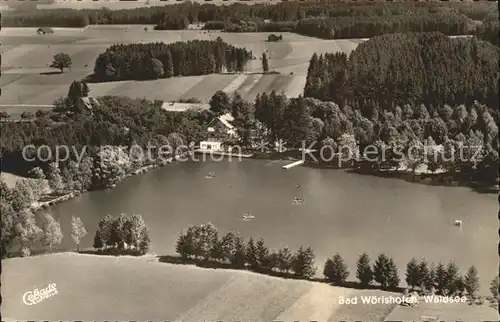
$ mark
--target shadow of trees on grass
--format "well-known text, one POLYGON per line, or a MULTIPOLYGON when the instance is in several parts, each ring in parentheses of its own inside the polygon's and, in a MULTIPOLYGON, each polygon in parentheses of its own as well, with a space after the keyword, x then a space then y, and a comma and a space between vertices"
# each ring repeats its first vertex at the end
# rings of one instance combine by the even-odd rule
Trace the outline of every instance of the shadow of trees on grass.
POLYGON ((244 268, 235 266, 229 263, 223 263, 212 260, 197 259, 189 258, 183 258, 179 256, 165 255, 161 255, 156 258, 160 261, 158 262, 180 265, 193 265, 201 268, 218 269, 231 269, 244 271, 248 271, 264 275, 287 279, 312 281, 316 282, 325 283, 334 286, 354 289, 363 290, 382 290, 392 292, 403 293, 405 288, 383 289, 379 286, 375 285, 370 285, 366 286, 356 281, 347 281, 338 285, 335 285, 331 283, 324 278, 316 278, 306 279, 298 277, 289 272, 281 272, 273 270, 258 268, 260 269, 253 269, 247 266, 244 268))

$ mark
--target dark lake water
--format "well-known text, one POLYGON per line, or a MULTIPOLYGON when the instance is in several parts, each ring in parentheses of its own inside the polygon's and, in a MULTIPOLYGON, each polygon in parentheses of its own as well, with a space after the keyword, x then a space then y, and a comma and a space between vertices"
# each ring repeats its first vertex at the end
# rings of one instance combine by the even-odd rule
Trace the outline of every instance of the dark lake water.
POLYGON ((407 262, 413 257, 419 259, 424 257, 429 261, 455 261, 463 273, 473 263, 478 268, 483 291, 487 292, 490 280, 498 273, 497 240, 498 223, 497 218, 498 205, 496 195, 476 193, 467 188, 426 186, 398 180, 351 174, 344 171, 298 167, 287 170, 282 169, 283 161, 253 160, 225 162, 186 162, 173 164, 126 180, 110 190, 93 192, 60 204, 51 209, 56 219, 60 219, 64 235, 63 247, 75 248, 70 236, 71 215, 82 217, 89 233, 82 242, 82 247, 91 247, 97 223, 105 214, 118 215, 122 212, 129 214, 141 213, 150 229, 153 252, 157 254, 174 253, 177 236, 189 226, 211 221, 222 233, 235 229, 246 237, 263 238, 271 248, 278 248, 285 244, 294 250, 301 245, 311 246, 315 251, 318 266, 322 266, 326 258, 338 252, 343 256, 351 271, 350 278, 355 279, 355 260, 360 253, 367 252, 373 260, 379 253, 384 252, 395 259, 403 282, 407 262), (248 212, 257 217, 252 221, 242 221, 242 215, 248 212), (293 205, 294 196, 304 197, 305 204, 293 205), (452 224, 456 219, 464 221, 462 230, 452 224), (204 178, 210 172, 215 172, 216 177, 211 179, 204 178))

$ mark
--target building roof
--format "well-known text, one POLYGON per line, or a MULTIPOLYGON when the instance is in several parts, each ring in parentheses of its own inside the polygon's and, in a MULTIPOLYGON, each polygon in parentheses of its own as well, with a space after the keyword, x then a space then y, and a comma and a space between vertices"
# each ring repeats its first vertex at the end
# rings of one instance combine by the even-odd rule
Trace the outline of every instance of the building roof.
POLYGON ((41 32, 39 31, 46 33, 54 33, 53 29, 50 27, 41 27, 37 29, 37 32, 41 32))
POLYGON ((218 118, 224 125, 230 129, 233 129, 234 127, 231 123, 234 119, 230 113, 227 113, 223 115, 218 117, 218 118))
POLYGON ((80 99, 83 105, 88 109, 92 109, 93 107, 93 105, 95 105, 99 106, 100 104, 100 102, 94 97, 81 97, 80 99))
POLYGON ((189 110, 207 110, 211 107, 210 106, 209 104, 196 103, 188 103, 168 102, 163 102, 162 106, 161 108, 167 111, 179 112, 183 112, 189 110))

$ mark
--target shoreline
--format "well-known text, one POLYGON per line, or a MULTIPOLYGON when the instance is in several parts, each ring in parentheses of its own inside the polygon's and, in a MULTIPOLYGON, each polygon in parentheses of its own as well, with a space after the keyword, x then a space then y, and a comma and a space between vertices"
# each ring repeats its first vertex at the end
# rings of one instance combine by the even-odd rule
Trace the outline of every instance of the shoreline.
MULTIPOLYGON (((410 183, 432 186, 447 187, 466 187, 478 193, 487 193, 496 194, 500 193, 500 189, 499 184, 487 186, 479 184, 473 181, 455 180, 454 175, 461 173, 441 172, 430 173, 426 171, 417 170, 414 175, 408 168, 401 167, 398 169, 380 169, 364 170, 360 168, 350 166, 346 167, 339 166, 335 164, 321 163, 306 160, 301 166, 312 168, 334 170, 342 170, 346 172, 360 175, 373 176, 381 178, 389 178, 403 180, 410 183)), ((284 161, 288 161, 292 162, 301 160, 301 158, 296 157, 294 151, 281 153, 275 152, 266 152, 256 153, 249 159, 277 160, 284 161)))
POLYGON ((117 178, 111 186, 109 186, 97 189, 82 191, 73 191, 60 195, 54 197, 43 201, 39 201, 46 197, 50 197, 50 194, 44 195, 38 200, 33 203, 27 208, 34 212, 49 208, 55 204, 70 200, 77 197, 84 193, 95 191, 100 191, 114 188, 118 184, 130 177, 138 175, 143 174, 153 169, 159 168, 178 160, 183 156, 179 155, 177 156, 168 158, 166 161, 155 164, 151 164, 143 166, 122 176, 117 178))
MULTIPOLYGON (((487 186, 480 185, 474 182, 461 181, 449 179, 453 174, 449 172, 439 173, 430 173, 418 171, 414 174, 410 171, 403 168, 396 170, 391 169, 364 171, 360 169, 351 167, 339 167, 335 165, 324 164, 305 161, 301 166, 312 168, 334 170, 342 170, 346 172, 360 175, 373 176, 381 178, 399 179, 411 183, 431 186, 450 187, 466 187, 478 193, 497 194, 500 192, 499 185, 487 186)), ((42 201, 43 197, 48 197, 51 195, 45 195, 40 199, 32 204, 29 209, 35 212, 40 210, 49 208, 54 205, 77 197, 86 192, 110 189, 114 188, 118 184, 130 177, 143 174, 149 171, 169 164, 185 156, 178 155, 160 163, 146 165, 129 173, 116 179, 114 183, 110 186, 93 190, 85 191, 72 191, 62 195, 54 196, 53 198, 42 201)), ((240 155, 245 159, 265 160, 276 161, 288 161, 292 162, 301 160, 293 156, 293 152, 285 155, 287 153, 272 153, 251 153, 240 155)), ((216 153, 223 157, 231 157, 232 153, 216 153)), ((196 150, 188 153, 190 155, 204 152, 196 150)))

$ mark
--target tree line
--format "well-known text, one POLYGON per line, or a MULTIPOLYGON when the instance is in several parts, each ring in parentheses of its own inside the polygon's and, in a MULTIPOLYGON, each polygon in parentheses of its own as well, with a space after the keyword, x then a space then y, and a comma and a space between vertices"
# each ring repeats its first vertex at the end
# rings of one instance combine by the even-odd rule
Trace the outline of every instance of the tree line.
POLYGON ((227 19, 223 21, 210 21, 205 24, 204 29, 209 30, 223 30, 227 32, 293 32, 307 36, 325 39, 367 38, 389 33, 402 32, 441 32, 447 35, 462 35, 470 33, 469 26, 469 20, 467 16, 452 12, 426 13, 418 12, 405 12, 401 15, 375 16, 348 16, 330 17, 326 16, 302 18, 298 20, 286 21, 273 21, 249 19, 227 19))
POLYGON ((2 23, 4 27, 38 27, 42 26, 63 27, 84 27, 88 25, 117 24, 153 24, 161 26, 169 25, 177 30, 186 21, 190 23, 214 21, 224 21, 228 19, 253 20, 293 21, 311 17, 349 17, 358 16, 357 20, 361 21, 370 16, 377 16, 384 17, 409 13, 461 13, 474 20, 483 20, 496 14, 497 10, 495 4, 485 3, 464 4, 453 2, 448 3, 436 2, 416 2, 410 1, 389 3, 380 1, 339 2, 323 1, 290 1, 273 4, 256 4, 250 5, 239 3, 229 5, 219 6, 213 4, 185 3, 153 7, 116 10, 111 10, 106 8, 77 10, 73 9, 58 9, 19 11, 15 11, 4 16, 2 23))
POLYGON ((298 22, 293 31, 299 34, 326 39, 367 38, 389 33, 418 32, 441 32, 446 35, 463 35, 468 33, 468 18, 464 15, 448 13, 430 14, 408 14, 388 16, 372 16, 360 18, 356 17, 316 18, 303 19, 298 22))
POLYGON ((252 53, 243 48, 236 47, 228 44, 219 37, 214 41, 195 40, 186 42, 177 42, 169 44, 161 43, 131 44, 125 45, 121 44, 111 46, 103 53, 98 56, 95 62, 93 80, 98 81, 167 78, 177 76, 201 75, 225 71, 230 72, 242 72, 249 60, 253 58, 252 53))
MULTIPOLYGON (((185 260, 214 261, 238 269, 249 269, 260 273, 269 274, 277 273, 292 276, 301 279, 314 279, 317 271, 315 264, 315 254, 311 247, 300 246, 294 253, 286 246, 271 251, 263 239, 255 240, 251 237, 247 240, 234 231, 221 235, 213 224, 209 222, 204 224, 190 227, 179 236, 176 245, 176 252, 185 260)), ((465 275, 461 275, 457 266, 454 262, 449 262, 446 266, 442 262, 429 264, 425 259, 418 261, 413 257, 406 266, 405 281, 410 289, 422 292, 428 292, 450 296, 467 293, 472 298, 476 297, 480 287, 477 269, 473 265, 468 269, 465 275)), ((376 284, 381 288, 387 290, 398 290, 401 283, 397 267, 393 259, 385 254, 379 254, 373 264, 368 254, 364 253, 358 256, 356 267, 356 277, 361 288, 368 288, 376 284)), ((337 253, 332 258, 327 258, 323 268, 323 275, 327 281, 334 285, 341 286, 347 286, 350 273, 341 255, 337 253)), ((491 284, 491 291, 494 296, 498 297, 498 278, 494 278, 491 284)))

